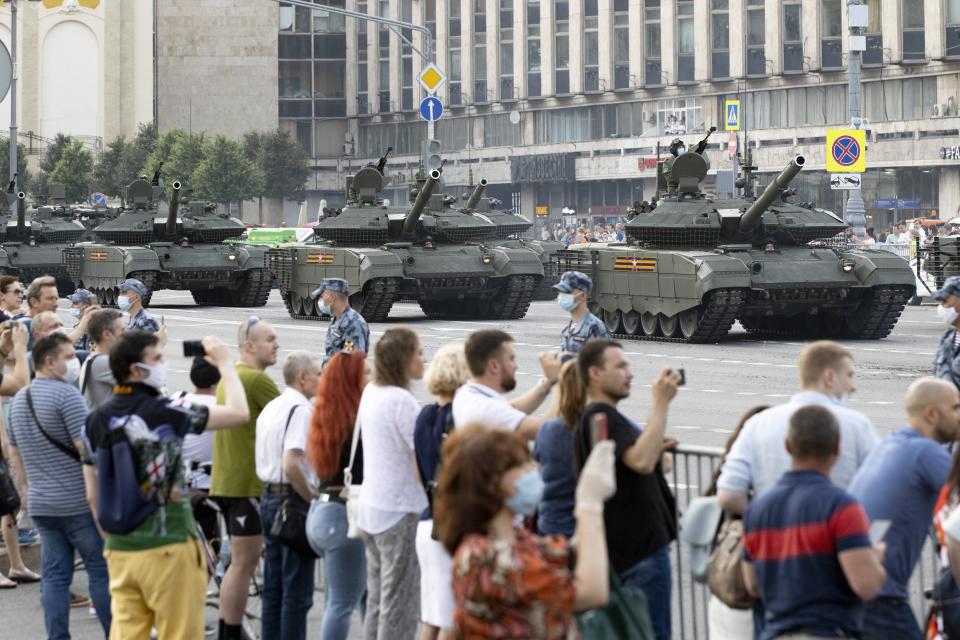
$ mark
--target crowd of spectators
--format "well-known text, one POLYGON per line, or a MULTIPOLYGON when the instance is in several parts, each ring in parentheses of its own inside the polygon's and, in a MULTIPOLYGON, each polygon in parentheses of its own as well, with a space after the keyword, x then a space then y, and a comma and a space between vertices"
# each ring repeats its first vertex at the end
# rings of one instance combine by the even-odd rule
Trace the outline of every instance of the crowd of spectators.
MULTIPOLYGON (((407 327, 390 327, 372 344, 366 327, 345 314, 342 281, 325 281, 316 294, 344 325, 322 355, 293 350, 279 363, 282 337, 272 324, 253 315, 239 325, 234 349, 214 337, 203 338, 190 370, 191 389, 167 393, 166 327, 143 331, 142 283, 129 283, 133 321, 82 293, 69 298, 78 327, 58 325, 56 283, 41 279, 28 287, 29 307, 17 307, 19 282, 0 277, 0 302, 9 319, 0 324, 0 395, 13 397, 4 423, 4 455, 22 492, 22 508, 38 527, 43 551, 39 576, 19 562, 17 513, 4 514, 3 531, 12 570, 0 587, 39 579, 47 636, 67 638, 75 554, 83 560, 94 614, 110 638, 240 638, 252 574, 263 561, 261 638, 307 638, 307 616, 314 603, 317 558, 324 564, 327 584, 320 638, 345 639, 358 613, 366 640, 476 638, 565 638, 574 636, 585 612, 603 610, 617 589, 636 594, 653 639, 671 639, 676 574, 671 559, 680 528, 675 494, 668 480, 678 442, 670 433, 669 409, 684 379, 678 370, 645 371, 644 416, 625 415, 621 403, 636 392, 633 366, 622 346, 594 326, 585 304, 593 283, 583 273, 567 272, 557 285, 559 306, 570 315, 557 350, 539 354, 540 378, 517 396, 517 361, 513 336, 499 329, 482 329, 439 349, 427 366, 419 334, 407 327), (205 630, 204 602, 212 575, 219 584, 219 627, 205 630), (410 387, 423 378, 434 401, 421 407, 410 387), (231 552, 225 573, 206 561, 225 547, 231 552), (279 364, 284 386, 279 389, 268 372, 279 364)), ((847 405, 857 386, 853 352, 834 341, 810 342, 798 355, 798 391, 784 404, 750 409, 733 435, 710 495, 725 522, 738 522, 743 534, 733 557, 750 605, 731 606, 719 589, 709 608, 711 638, 844 637, 918 639, 924 636, 906 590, 933 522, 944 550, 942 582, 960 594, 960 457, 946 447, 960 437, 960 398, 955 371, 960 282, 958 277, 936 294, 948 328, 934 375, 913 381, 904 395, 905 427, 880 439, 870 419, 847 405)), ((946 637, 956 613, 941 599, 940 631, 946 637)))

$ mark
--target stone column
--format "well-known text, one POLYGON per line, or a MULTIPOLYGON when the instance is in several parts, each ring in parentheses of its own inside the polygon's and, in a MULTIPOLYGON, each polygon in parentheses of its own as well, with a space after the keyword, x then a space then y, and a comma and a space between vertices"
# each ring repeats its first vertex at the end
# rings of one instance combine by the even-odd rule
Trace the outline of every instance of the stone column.
POLYGON ((598 0, 598 55, 600 88, 606 91, 612 91, 614 87, 613 54, 614 33, 613 24, 613 0, 598 0))
POLYGON ((571 94, 578 94, 583 92, 583 69, 584 65, 583 46, 583 33, 584 23, 583 0, 569 0, 569 69, 570 75, 569 82, 571 94))
POLYGON ((628 11, 629 33, 629 69, 632 87, 639 87, 644 85, 644 45, 643 6, 642 0, 629 0, 628 11))
POLYGON ((744 0, 729 0, 729 59, 730 78, 740 78, 746 76, 746 13, 744 0))
POLYGON ((555 15, 554 4, 552 0, 541 0, 541 14, 540 18, 541 40, 541 96, 551 96, 555 94, 556 33, 555 28, 555 15))

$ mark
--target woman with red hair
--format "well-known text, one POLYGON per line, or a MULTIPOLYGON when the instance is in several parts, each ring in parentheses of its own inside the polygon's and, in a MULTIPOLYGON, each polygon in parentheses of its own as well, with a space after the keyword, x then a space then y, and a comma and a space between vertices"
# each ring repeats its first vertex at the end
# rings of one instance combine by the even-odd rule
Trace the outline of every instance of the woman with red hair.
MULTIPOLYGON (((353 431, 361 394, 369 378, 363 351, 336 353, 327 364, 321 377, 316 398, 316 405, 308 438, 308 456, 320 482, 319 497, 312 502, 307 521, 307 538, 315 552, 323 556, 328 584, 320 640, 346 640, 352 612, 361 602, 366 586, 365 548, 362 540, 347 537, 348 524, 345 503, 340 496, 344 482, 344 469, 349 466, 353 431)), ((352 473, 353 483, 360 484, 363 479, 363 451, 358 449, 353 461, 352 473)))

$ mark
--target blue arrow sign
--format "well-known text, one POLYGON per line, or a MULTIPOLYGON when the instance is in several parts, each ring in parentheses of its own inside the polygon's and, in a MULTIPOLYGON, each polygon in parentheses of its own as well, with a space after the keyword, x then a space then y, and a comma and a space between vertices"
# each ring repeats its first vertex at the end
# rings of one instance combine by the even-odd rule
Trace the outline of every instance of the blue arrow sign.
POLYGON ((441 118, 443 111, 443 104, 439 99, 433 96, 428 96, 421 101, 419 110, 422 118, 428 122, 436 122, 441 118))

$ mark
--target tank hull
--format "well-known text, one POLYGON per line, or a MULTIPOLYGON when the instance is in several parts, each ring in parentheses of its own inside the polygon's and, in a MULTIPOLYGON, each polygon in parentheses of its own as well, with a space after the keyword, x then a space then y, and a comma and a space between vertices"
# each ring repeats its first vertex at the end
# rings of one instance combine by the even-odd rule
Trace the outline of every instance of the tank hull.
POLYGON ((64 244, 41 243, 33 246, 27 244, 12 242, 5 242, 0 249, 0 273, 18 276, 22 282, 28 283, 34 278, 47 275, 55 277, 57 281, 58 292, 62 296, 71 294, 76 289, 68 274, 62 258, 62 253, 70 245, 64 244))
POLYGON ((558 283, 561 273, 557 271, 557 253, 565 248, 561 242, 551 241, 523 240, 507 240, 498 245, 510 248, 517 248, 521 247, 533 250, 540 258, 544 272, 544 276, 534 294, 534 300, 542 301, 556 298, 557 292, 552 287, 558 283))
POLYGON ((63 259, 69 276, 75 285, 94 291, 101 305, 116 306, 117 286, 126 278, 133 277, 143 281, 148 289, 147 304, 153 291, 162 289, 189 290, 198 304, 248 307, 265 305, 273 279, 266 266, 266 248, 255 246, 231 246, 223 244, 194 244, 184 247, 174 243, 154 243, 143 246, 120 246, 90 243, 81 243, 65 250, 63 259))
POLYGON ((773 337, 836 337, 878 339, 888 335, 915 289, 915 280, 908 264, 896 255, 880 250, 836 250, 827 248, 789 247, 769 253, 746 246, 706 251, 664 250, 594 244, 577 246, 560 253, 559 270, 579 270, 592 275, 594 283, 590 306, 612 333, 635 339, 674 339, 689 342, 718 342, 726 336, 736 319, 750 332, 773 337))
POLYGON ((417 301, 428 316, 451 318, 489 318, 506 319, 523 317, 544 272, 538 255, 529 249, 470 244, 437 246, 428 248, 410 243, 393 243, 377 248, 353 248, 321 245, 291 244, 269 250, 268 264, 275 275, 289 313, 293 318, 323 320, 309 294, 327 277, 343 278, 348 282, 351 305, 369 321, 385 320, 394 302, 405 300, 417 301))

